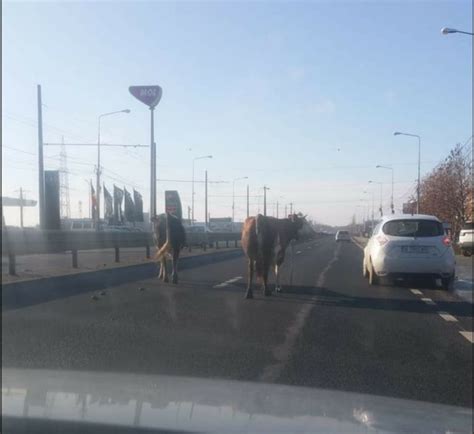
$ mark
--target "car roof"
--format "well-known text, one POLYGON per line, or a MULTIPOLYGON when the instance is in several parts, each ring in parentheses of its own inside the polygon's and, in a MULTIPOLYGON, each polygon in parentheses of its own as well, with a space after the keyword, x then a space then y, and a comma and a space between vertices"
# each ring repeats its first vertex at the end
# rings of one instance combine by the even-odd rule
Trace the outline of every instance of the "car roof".
POLYGON ((398 220, 433 220, 438 222, 441 223, 441 222, 436 216, 423 214, 392 214, 394 215, 385 216, 381 219, 384 223, 389 221, 398 220))

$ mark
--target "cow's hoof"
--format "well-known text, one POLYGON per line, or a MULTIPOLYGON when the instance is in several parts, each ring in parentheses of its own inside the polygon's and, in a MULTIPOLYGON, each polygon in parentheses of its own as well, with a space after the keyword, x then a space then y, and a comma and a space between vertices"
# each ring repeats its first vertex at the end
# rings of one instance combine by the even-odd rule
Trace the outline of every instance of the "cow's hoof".
POLYGON ((166 278, 163 278, 163 282, 168 283, 169 281, 168 277, 164 277, 166 278))
POLYGON ((251 291, 247 291, 245 298, 246 299, 253 299, 253 293, 251 291))
POLYGON ((172 279, 172 283, 174 284, 178 284, 178 278, 177 276, 173 276, 172 279))

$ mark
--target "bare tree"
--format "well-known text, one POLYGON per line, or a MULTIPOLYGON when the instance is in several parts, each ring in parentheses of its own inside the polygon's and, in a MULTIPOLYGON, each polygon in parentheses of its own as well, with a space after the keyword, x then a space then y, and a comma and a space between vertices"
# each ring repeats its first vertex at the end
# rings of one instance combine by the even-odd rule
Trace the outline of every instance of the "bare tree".
POLYGON ((420 191, 420 208, 423 213, 435 215, 442 220, 451 224, 453 233, 457 235, 464 222, 472 218, 470 207, 472 207, 472 157, 464 149, 460 144, 457 144, 446 159, 435 168, 422 181, 420 191))

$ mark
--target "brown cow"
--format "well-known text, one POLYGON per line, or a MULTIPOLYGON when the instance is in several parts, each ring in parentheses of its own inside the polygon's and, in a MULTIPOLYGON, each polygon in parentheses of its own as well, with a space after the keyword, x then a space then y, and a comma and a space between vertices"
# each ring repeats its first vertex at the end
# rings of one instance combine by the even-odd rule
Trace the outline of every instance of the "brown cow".
POLYGON ((169 213, 164 213, 152 218, 154 239, 156 246, 158 250, 156 256, 161 265, 159 276, 164 282, 168 282, 167 255, 170 255, 172 260, 172 283, 178 283, 178 263, 180 251, 184 247, 186 240, 186 234, 181 220, 169 213))
POLYGON ((254 267, 258 278, 263 284, 264 295, 267 296, 271 294, 267 284, 270 265, 274 265, 276 280, 276 292, 281 290, 279 279, 279 268, 283 263, 286 249, 291 240, 297 239, 299 229, 303 227, 304 218, 298 217, 295 213, 284 219, 278 219, 271 217, 267 217, 259 214, 255 217, 251 217, 247 218, 244 224, 242 232, 242 247, 248 259, 248 282, 246 298, 253 298, 252 284, 254 267))

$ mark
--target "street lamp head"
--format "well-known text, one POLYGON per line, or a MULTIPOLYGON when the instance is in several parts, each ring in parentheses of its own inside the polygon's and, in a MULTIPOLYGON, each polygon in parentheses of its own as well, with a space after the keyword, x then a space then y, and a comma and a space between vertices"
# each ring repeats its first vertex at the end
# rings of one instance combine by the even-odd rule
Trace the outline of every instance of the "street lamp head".
POLYGON ((455 29, 450 28, 446 27, 444 27, 441 29, 441 33, 444 35, 446 35, 451 33, 455 33, 458 31, 455 29))
POLYGON ((376 168, 381 168, 383 166, 380 165, 376 165, 376 168))
POLYGON ((402 133, 397 131, 392 134, 395 136, 403 134, 402 133))
POLYGON ((121 111, 124 113, 130 114, 129 113, 132 111, 130 109, 125 109, 121 111))

